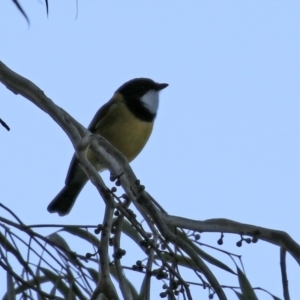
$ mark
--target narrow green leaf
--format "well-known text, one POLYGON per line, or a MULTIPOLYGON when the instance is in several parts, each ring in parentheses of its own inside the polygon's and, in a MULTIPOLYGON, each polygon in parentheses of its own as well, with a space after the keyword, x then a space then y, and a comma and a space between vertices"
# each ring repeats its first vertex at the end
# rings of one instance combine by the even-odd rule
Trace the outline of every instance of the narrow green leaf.
POLYGON ((78 260, 69 246, 65 239, 56 232, 48 236, 48 239, 58 246, 62 249, 67 250, 64 252, 63 253, 68 257, 69 261, 69 262, 73 263, 75 266, 79 266, 78 265, 82 266, 82 263, 78 260))
POLYGON ((81 238, 92 244, 96 247, 99 247, 99 242, 100 244, 99 238, 95 235, 84 229, 77 227, 70 227, 66 226, 60 231, 64 231, 81 238))
POLYGON ((243 297, 243 300, 258 300, 258 299, 250 283, 244 273, 237 267, 237 271, 239 282, 241 289, 243 297))
POLYGON ((68 294, 66 298, 66 300, 76 300, 76 296, 74 292, 73 291, 73 286, 71 285, 69 289, 68 294))
MULTIPOLYGON (((181 266, 196 270, 200 272, 202 272, 201 271, 192 259, 188 257, 177 254, 173 255, 172 256, 167 253, 161 253, 161 254, 167 262, 172 263, 174 260, 181 266)), ((155 255, 155 259, 159 259, 159 257, 155 255)))
MULTIPOLYGON (((137 299, 138 297, 138 293, 133 284, 125 277, 126 284, 127 284, 131 292, 132 298, 133 299, 137 299)), ((118 279, 116 268, 115 266, 111 265, 110 268, 110 273, 117 282, 119 282, 119 277, 118 279)))
POLYGON ((244 300, 244 299, 242 294, 236 291, 234 291, 239 300, 244 300))
POLYGON ((14 255, 18 257, 21 256, 19 250, 18 252, 18 248, 17 250, 2 233, 1 231, 0 234, 0 243, 6 251, 13 253, 14 255))
POLYGON ((124 233, 135 242, 140 246, 140 242, 144 239, 142 237, 134 227, 126 220, 123 221, 122 232, 124 233))
POLYGON ((69 289, 68 300, 79 299, 85 300, 86 298, 86 296, 82 294, 82 289, 78 287, 78 286, 69 266, 68 264, 66 269, 67 271, 66 279, 69 285, 69 289))
POLYGON ((68 244, 63 237, 62 237, 56 232, 51 234, 48 237, 49 240, 53 242, 57 245, 64 249, 66 249, 66 250, 71 252, 71 250, 68 244))
POLYGON ((13 2, 16 6, 20 12, 26 20, 28 24, 29 26, 30 24, 30 22, 28 17, 24 10, 18 1, 19 0, 12 0, 13 2))
MULTIPOLYGON (((41 267, 40 269, 48 279, 49 281, 53 283, 54 287, 53 288, 54 290, 58 290, 64 297, 65 298, 67 297, 69 288, 68 287, 63 281, 61 276, 45 268, 41 267)), ((54 295, 55 293, 53 294, 53 290, 50 292, 54 295)))
POLYGON ((134 299, 137 300, 142 300, 146 299, 146 282, 148 279, 147 275, 148 276, 150 275, 145 274, 144 277, 140 290, 140 292, 138 298, 134 299))
POLYGON ((15 300, 16 298, 16 294, 14 286, 14 282, 13 277, 9 271, 7 273, 6 271, 7 277, 7 291, 6 295, 7 299, 11 300, 15 300))
POLYGON ((237 274, 234 271, 222 262, 210 255, 201 249, 190 240, 190 238, 188 238, 186 234, 181 231, 177 230, 176 234, 187 243, 198 253, 200 257, 213 265, 214 265, 224 270, 233 274, 237 274))
MULTIPOLYGON (((32 286, 36 285, 36 281, 37 282, 40 284, 50 281, 44 276, 41 277, 34 277, 36 278, 28 281, 27 280, 28 285, 21 285, 17 288, 15 290, 15 294, 17 295, 24 292, 29 289, 30 289, 30 286, 32 286)), ((2 298, 7 300, 8 299, 7 296, 8 293, 6 293, 6 295, 2 298)))
POLYGON ((273 299, 276 300, 282 300, 282 299, 273 295, 272 294, 273 299))
POLYGON ((98 284, 99 280, 99 272, 92 268, 86 268, 86 269, 89 273, 92 279, 96 285, 98 284))

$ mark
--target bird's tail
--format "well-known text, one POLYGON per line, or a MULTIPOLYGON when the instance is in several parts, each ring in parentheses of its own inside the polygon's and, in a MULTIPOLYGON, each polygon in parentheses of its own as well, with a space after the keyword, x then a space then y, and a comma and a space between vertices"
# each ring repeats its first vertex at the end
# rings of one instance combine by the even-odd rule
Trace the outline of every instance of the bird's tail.
POLYGON ((61 216, 67 215, 70 211, 74 204, 80 192, 84 186, 86 184, 87 180, 84 181, 80 180, 82 181, 77 180, 70 183, 64 186, 64 187, 58 194, 51 202, 48 206, 47 210, 51 213, 55 213, 56 212, 61 216))

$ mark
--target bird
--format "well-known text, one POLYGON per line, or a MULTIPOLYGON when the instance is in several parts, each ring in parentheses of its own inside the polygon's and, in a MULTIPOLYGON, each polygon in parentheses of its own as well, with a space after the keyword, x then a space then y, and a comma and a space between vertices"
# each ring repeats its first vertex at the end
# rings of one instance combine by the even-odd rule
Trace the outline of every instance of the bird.
MULTIPOLYGON (((148 78, 135 78, 123 84, 116 90, 111 99, 98 110, 88 127, 90 132, 101 135, 126 157, 129 163, 141 152, 151 135, 159 104, 159 95, 160 91, 169 85, 166 83, 158 83, 148 78)), ((65 185, 57 195, 50 203, 46 209, 51 213, 57 213, 61 216, 67 215, 71 210, 79 194, 89 179, 80 165, 75 153, 69 167, 65 181, 65 185)), ((87 157, 99 173, 107 168, 97 157, 95 153, 88 149, 87 152, 87 157)))

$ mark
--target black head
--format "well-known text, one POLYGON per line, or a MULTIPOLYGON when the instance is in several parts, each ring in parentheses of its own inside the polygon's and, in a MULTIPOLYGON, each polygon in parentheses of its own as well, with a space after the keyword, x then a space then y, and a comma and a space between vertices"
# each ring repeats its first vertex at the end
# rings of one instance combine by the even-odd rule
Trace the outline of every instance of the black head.
POLYGON ((155 119, 157 112, 159 99, 158 96, 158 92, 168 86, 168 84, 162 83, 157 83, 150 79, 146 78, 137 78, 129 81, 123 84, 116 92, 122 94, 127 105, 131 112, 137 117, 142 120, 147 122, 151 122, 155 119))
POLYGON ((129 98, 136 97, 140 98, 150 90, 159 91, 167 87, 169 85, 164 83, 161 84, 157 83, 150 79, 146 78, 136 78, 124 83, 121 87, 120 86, 116 92, 121 93, 125 98, 129 98))

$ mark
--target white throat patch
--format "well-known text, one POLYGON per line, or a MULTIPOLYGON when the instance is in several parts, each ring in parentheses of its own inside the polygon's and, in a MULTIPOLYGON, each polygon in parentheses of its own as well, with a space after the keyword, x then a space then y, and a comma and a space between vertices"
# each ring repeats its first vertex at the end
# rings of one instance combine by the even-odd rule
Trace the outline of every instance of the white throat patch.
POLYGON ((154 90, 150 90, 144 95, 140 99, 143 104, 144 107, 148 109, 151 113, 156 114, 158 109, 159 101, 159 94, 158 92, 154 90))

